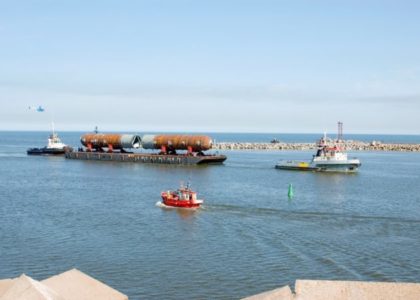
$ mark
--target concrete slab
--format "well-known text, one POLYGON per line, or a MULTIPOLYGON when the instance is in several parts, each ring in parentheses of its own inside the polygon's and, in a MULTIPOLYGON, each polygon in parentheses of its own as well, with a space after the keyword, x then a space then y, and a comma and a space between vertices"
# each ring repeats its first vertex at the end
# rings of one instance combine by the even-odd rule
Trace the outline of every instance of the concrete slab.
POLYGON ((9 289, 12 284, 13 284, 14 280, 15 279, 2 279, 4 280, 0 280, 0 297, 5 293, 7 289, 9 289))
POLYGON ((295 286, 295 294, 293 294, 288 286, 248 297, 243 299, 250 300, 337 300, 420 300, 420 283, 402 283, 380 282, 346 281, 310 280, 297 280, 295 286))
POLYGON ((23 274, 18 278, 12 280, 12 284, 9 285, 8 289, 4 291, 3 295, 1 295, 0 300, 66 300, 57 294, 57 293, 41 283, 23 274))
POLYGON ((97 280, 83 273, 76 269, 71 270, 42 281, 42 283, 49 287, 67 300, 90 300, 94 299, 109 300, 128 300, 127 296, 97 280))
POLYGON ((326 300, 330 299, 339 300, 348 300, 352 299, 363 300, 374 300, 378 299, 385 300, 394 300, 398 299, 405 300, 416 300, 420 299, 420 283, 401 283, 379 282, 345 281, 311 280, 297 280, 295 286, 296 300, 326 300))

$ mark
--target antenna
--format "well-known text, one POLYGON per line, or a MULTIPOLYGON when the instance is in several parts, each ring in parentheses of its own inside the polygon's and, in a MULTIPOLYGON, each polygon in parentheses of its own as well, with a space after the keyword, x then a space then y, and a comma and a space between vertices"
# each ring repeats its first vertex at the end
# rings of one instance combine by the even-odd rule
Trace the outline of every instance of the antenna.
POLYGON ((339 121, 338 122, 338 132, 337 139, 338 141, 342 141, 343 139, 343 122, 339 121))

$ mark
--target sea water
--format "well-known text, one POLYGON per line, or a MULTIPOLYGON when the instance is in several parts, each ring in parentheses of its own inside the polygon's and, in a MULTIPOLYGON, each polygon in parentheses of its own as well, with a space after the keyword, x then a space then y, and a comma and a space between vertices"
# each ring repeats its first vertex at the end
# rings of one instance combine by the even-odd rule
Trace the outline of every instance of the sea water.
MULTIPOLYGON (((40 280, 70 269, 76 268, 128 295, 130 299, 236 299, 292 283, 297 279, 325 279, 420 282, 420 153, 384 152, 353 152, 348 155, 360 158, 362 166, 357 174, 327 174, 278 170, 273 167, 279 159, 309 159, 313 153, 305 151, 224 151, 228 158, 223 165, 203 166, 179 166, 67 160, 62 157, 39 157, 26 155, 26 148, 45 145, 48 132, 0 132, 0 278, 16 277, 23 273, 40 280), (195 211, 161 209, 155 205, 162 191, 175 188, 188 180, 204 201, 203 207, 195 211), (294 197, 288 198, 288 185, 293 183, 294 197)), ((266 141, 271 135, 214 134, 218 139, 228 141, 266 141)), ((61 133, 62 141, 78 148, 80 133, 61 133)), ((312 142, 312 138, 297 135, 290 140, 312 142)), ((406 136, 395 136, 395 142, 403 141, 406 136)), ((272 138, 285 139, 280 134, 272 138)), ((369 135, 368 139, 381 140, 369 135)))

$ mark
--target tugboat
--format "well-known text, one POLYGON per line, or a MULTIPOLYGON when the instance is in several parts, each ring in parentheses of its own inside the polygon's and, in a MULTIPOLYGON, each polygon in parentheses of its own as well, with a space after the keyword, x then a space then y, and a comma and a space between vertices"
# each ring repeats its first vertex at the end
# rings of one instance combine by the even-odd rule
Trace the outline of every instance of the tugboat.
POLYGON ((197 193, 192 190, 188 183, 186 187, 181 184, 180 188, 174 191, 163 191, 161 194, 162 200, 159 204, 164 207, 186 208, 191 209, 199 208, 203 201, 197 199, 197 193))
POLYGON ((328 141, 325 133, 324 137, 320 139, 317 145, 317 151, 311 161, 293 161, 289 160, 285 161, 281 161, 274 167, 278 169, 310 171, 327 172, 356 172, 361 165, 360 160, 356 158, 349 159, 347 155, 342 148, 338 140, 336 143, 332 143, 330 139, 328 141))
POLYGON ((66 151, 71 150, 71 147, 67 146, 66 144, 62 143, 57 133, 56 134, 53 130, 48 139, 48 143, 47 146, 40 148, 31 148, 27 150, 27 154, 30 155, 64 155, 66 151))

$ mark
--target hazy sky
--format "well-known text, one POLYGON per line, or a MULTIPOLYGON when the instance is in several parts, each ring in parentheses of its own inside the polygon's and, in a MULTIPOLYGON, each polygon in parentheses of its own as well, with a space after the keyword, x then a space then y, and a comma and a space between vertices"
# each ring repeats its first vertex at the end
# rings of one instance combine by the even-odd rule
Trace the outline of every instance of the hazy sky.
POLYGON ((101 130, 148 131, 310 132, 336 131, 336 122, 342 120, 346 133, 395 133, 420 134, 420 1, 280 1, 228 1, 175 1, 103 1, 46 1, 0 1, 0 130, 47 130, 52 117, 58 130, 92 130, 96 124, 101 130), (31 105, 42 105, 47 110, 41 114, 27 108, 31 105))

